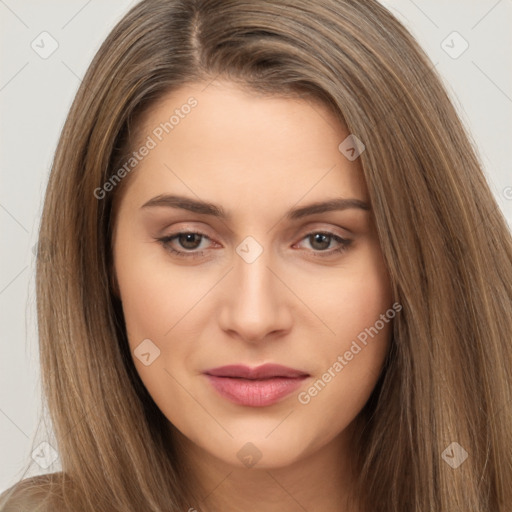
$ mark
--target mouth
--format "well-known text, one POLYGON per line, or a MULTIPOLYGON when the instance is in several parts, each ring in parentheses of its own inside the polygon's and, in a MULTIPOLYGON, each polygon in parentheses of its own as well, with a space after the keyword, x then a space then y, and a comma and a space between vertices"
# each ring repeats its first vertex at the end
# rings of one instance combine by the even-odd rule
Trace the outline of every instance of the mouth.
POLYGON ((241 365, 235 365, 225 366, 208 370, 204 373, 215 390, 224 398, 239 405, 255 407, 262 407, 271 405, 281 400, 300 387, 309 374, 302 371, 276 364, 267 364, 253 368, 241 365))

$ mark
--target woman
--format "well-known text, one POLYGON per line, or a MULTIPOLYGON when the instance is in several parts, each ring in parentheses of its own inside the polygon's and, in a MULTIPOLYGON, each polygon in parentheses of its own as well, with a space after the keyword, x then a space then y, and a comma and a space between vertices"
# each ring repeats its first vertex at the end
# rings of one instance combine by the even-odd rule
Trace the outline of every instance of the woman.
POLYGON ((62 133, 49 182, 39 237, 50 248, 37 266, 38 312, 43 383, 63 471, 23 481, 3 494, 3 510, 224 511, 236 510, 467 511, 505 512, 512 501, 511 347, 512 313, 512 240, 463 128, 430 63, 408 32, 379 3, 331 0, 228 1, 143 0, 122 19, 103 44, 85 76, 62 133))

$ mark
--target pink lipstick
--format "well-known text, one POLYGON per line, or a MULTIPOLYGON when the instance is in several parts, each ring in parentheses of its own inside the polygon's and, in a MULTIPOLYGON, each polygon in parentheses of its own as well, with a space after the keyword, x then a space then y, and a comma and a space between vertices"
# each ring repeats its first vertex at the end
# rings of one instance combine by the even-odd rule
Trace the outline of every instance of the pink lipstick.
POLYGON ((255 368, 242 365, 232 365, 215 368, 204 372, 214 389, 223 397, 239 405, 255 407, 264 407, 275 403, 287 396, 297 389, 310 374, 277 364, 266 364, 255 368))

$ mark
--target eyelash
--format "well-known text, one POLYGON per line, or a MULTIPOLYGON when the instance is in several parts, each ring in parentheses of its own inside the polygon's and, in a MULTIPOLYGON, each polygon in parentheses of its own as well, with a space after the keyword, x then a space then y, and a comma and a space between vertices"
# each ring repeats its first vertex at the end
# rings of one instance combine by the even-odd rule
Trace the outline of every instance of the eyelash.
MULTIPOLYGON (((208 236, 203 233, 195 231, 183 231, 171 235, 155 239, 160 242, 165 249, 174 255, 183 258, 198 258, 203 256, 204 250, 196 252, 188 251, 180 251, 173 248, 170 244, 171 241, 177 238, 181 235, 197 235, 203 238, 210 240, 208 236)), ((340 247, 336 249, 332 249, 328 251, 313 251, 316 257, 328 257, 334 254, 345 252, 353 241, 349 239, 346 239, 327 231, 312 231, 304 236, 301 240, 303 240, 316 234, 320 234, 329 237, 339 243, 340 247)))

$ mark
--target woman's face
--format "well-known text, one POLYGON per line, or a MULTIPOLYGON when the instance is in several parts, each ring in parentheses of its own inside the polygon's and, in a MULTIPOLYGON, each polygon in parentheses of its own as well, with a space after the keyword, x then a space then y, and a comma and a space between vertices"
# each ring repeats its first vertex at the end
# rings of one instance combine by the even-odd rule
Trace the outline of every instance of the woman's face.
POLYGON ((373 391, 387 351, 394 312, 388 278, 369 208, 369 200, 360 164, 350 139, 338 147, 350 135, 326 107, 309 101, 260 96, 243 91, 227 81, 186 86, 170 95, 146 114, 133 160, 118 175, 128 180, 115 218, 114 266, 133 359, 140 377, 159 408, 195 449, 235 466, 283 467, 341 440, 373 391), (269 367, 250 372, 261 365, 280 365, 288 369, 269 367))

